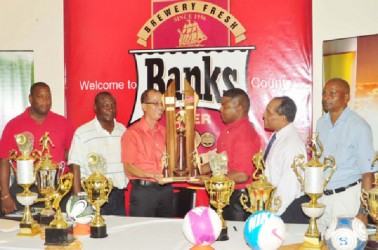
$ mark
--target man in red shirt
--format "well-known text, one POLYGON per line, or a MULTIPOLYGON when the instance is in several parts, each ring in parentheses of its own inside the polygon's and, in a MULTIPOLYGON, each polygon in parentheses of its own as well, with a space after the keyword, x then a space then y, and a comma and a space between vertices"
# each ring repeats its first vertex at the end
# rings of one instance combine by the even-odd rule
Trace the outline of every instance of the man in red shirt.
MULTIPOLYGON (((225 91, 223 96, 220 110, 222 121, 226 126, 221 132, 217 142, 217 153, 226 152, 228 157, 228 170, 227 177, 235 182, 235 189, 230 198, 230 204, 223 209, 223 215, 224 219, 229 220, 244 221, 248 218, 250 214, 244 210, 240 202, 240 197, 243 193, 248 196, 246 186, 252 182, 252 176, 255 170, 252 160, 253 156, 260 150, 260 142, 259 137, 249 119, 248 114, 250 107, 250 99, 243 89, 235 88, 225 91)), ((201 165, 201 173, 206 175, 210 173, 210 168, 209 164, 201 165)))
POLYGON ((143 117, 137 122, 127 129, 122 138, 121 145, 121 159, 124 165, 125 172, 132 184, 130 196, 130 216, 155 217, 174 217, 173 200, 173 189, 171 184, 159 184, 158 179, 163 177, 161 160, 166 148, 166 135, 165 128, 161 125, 158 122, 163 114, 164 110, 161 98, 162 96, 160 92, 153 89, 149 89, 144 92, 141 97, 142 108, 144 113, 143 117))
MULTIPOLYGON (((17 202, 15 197, 17 193, 21 193, 23 189, 17 185, 16 180, 9 188, 10 172, 10 168, 8 160, 9 151, 13 149, 18 149, 14 136, 24 132, 29 132, 33 134, 34 138, 34 149, 43 149, 39 143, 40 139, 47 131, 51 140, 55 146, 50 148, 50 152, 53 161, 57 162, 66 161, 74 130, 69 121, 64 117, 50 111, 52 102, 50 88, 45 82, 37 82, 31 86, 29 97, 30 106, 23 113, 9 121, 5 127, 0 142, 0 151, 1 167, 0 171, 1 195, 1 212, 7 214, 23 208, 23 206, 17 202)), ((33 185, 34 193, 38 189, 33 185)), ((65 172, 69 172, 68 166, 65 172)))

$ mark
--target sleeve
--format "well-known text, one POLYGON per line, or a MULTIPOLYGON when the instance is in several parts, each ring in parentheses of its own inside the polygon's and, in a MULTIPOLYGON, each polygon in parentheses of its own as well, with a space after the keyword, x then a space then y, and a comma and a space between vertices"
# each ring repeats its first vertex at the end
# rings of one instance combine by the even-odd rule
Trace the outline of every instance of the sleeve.
POLYGON ((76 132, 73 137, 72 143, 70 147, 68 158, 68 165, 72 164, 79 165, 82 173, 87 173, 88 171, 86 168, 87 164, 87 160, 86 160, 88 153, 87 147, 85 145, 82 141, 80 137, 76 132))
POLYGON ((359 127, 358 129, 359 133, 356 133, 357 139, 357 149, 356 147, 357 162, 361 171, 362 175, 364 173, 374 172, 378 171, 378 164, 373 165, 372 167, 372 163, 375 158, 375 153, 373 143, 373 137, 371 129, 369 125, 365 123, 365 125, 359 127))
POLYGON ((65 145, 65 150, 69 150, 71 146, 73 140, 74 130, 72 125, 69 121, 69 120, 66 119, 66 136, 65 143, 64 147, 65 145))
POLYGON ((12 126, 9 122, 5 127, 3 131, 2 136, 0 142, 0 158, 6 159, 9 155, 9 151, 12 149, 17 149, 17 146, 14 137, 13 138, 14 132, 12 126))

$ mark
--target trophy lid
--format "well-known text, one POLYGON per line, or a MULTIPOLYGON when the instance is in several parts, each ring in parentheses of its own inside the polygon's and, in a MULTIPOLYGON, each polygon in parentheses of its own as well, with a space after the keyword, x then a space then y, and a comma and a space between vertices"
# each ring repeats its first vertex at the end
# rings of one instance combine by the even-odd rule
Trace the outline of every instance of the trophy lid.
POLYGON ((265 176, 261 174, 257 179, 250 184, 248 185, 249 190, 251 188, 257 190, 271 190, 275 188, 271 183, 267 181, 265 176))
POLYGON ((227 167, 228 165, 228 157, 226 152, 222 152, 218 154, 210 159, 210 167, 212 171, 212 175, 214 176, 219 175, 226 175, 228 171, 227 167))
POLYGON ((106 162, 105 157, 102 156, 102 155, 95 153, 89 153, 87 159, 88 165, 92 172, 93 173, 100 173, 105 174, 106 170, 106 162))

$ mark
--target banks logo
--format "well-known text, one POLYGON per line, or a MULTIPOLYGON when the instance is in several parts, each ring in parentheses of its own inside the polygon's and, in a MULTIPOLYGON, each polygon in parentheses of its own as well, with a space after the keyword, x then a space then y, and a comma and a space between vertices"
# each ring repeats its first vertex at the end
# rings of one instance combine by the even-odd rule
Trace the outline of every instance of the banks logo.
MULTIPOLYGON (((233 34, 234 42, 238 43, 246 39, 244 26, 229 12, 229 0, 191 1, 159 1, 152 1, 152 16, 141 28, 138 33, 138 43, 146 47, 150 45, 153 49, 143 50, 130 50, 129 52, 134 55, 137 69, 138 88, 135 100, 139 100, 143 91, 149 88, 154 88, 164 93, 170 80, 175 78, 177 106, 183 105, 183 99, 184 79, 188 81, 198 94, 199 98, 198 108, 219 110, 222 96, 224 91, 233 88, 240 88, 248 92, 247 76, 250 53, 256 47, 248 46, 230 47, 230 34, 233 34)), ((143 115, 140 102, 135 102, 134 111, 130 122, 132 123, 143 115)))

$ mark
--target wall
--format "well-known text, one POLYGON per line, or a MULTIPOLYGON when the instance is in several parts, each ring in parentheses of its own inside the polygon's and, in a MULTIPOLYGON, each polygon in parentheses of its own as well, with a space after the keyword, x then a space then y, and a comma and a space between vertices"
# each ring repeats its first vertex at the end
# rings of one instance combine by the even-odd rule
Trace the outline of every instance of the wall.
MULTIPOLYGON (((322 85, 323 81, 322 74, 322 69, 323 41, 367 35, 378 34, 378 26, 376 25, 378 22, 378 1, 374 0, 366 0, 362 1, 356 0, 313 0, 313 84, 313 123, 315 127, 316 121, 322 114, 321 101, 322 85)), ((378 128, 372 128, 375 136, 374 141, 375 149, 378 150, 378 128)))
MULTIPOLYGON (((51 84, 53 97, 53 110, 64 115, 64 61, 63 26, 63 0, 0 0, 0 50, 35 50, 35 81, 45 81, 51 84)), ((313 120, 315 125, 316 121, 322 114, 321 102, 322 82, 322 67, 323 41, 374 34, 378 34, 378 0, 313 0, 313 77, 314 81, 313 94, 313 120)), ((378 128, 373 129, 373 133, 378 135, 378 128)), ((375 148, 378 149, 378 140, 375 140, 375 148)))
POLYGON ((62 0, 0 0, 0 50, 34 50, 35 73, 34 78, 35 81, 43 81, 50 84, 53 98, 53 103, 52 110, 60 114, 64 114, 64 63, 63 2, 62 0))

